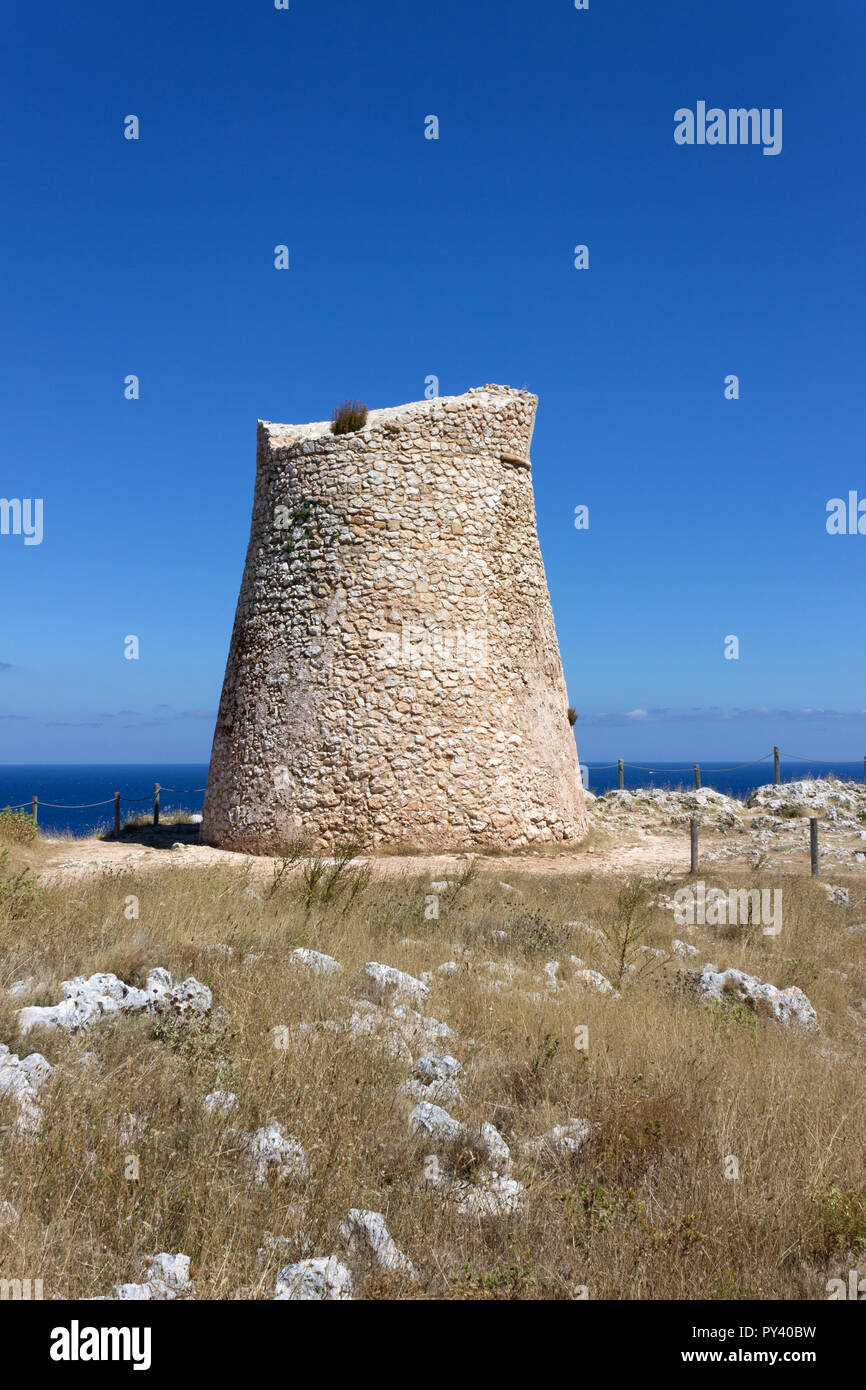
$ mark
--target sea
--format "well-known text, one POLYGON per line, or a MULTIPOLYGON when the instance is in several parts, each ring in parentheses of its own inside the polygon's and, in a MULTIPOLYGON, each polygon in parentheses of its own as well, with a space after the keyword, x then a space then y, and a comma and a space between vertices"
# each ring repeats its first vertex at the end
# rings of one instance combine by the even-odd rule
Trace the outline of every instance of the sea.
POLYGON ((121 819, 126 820, 140 814, 152 812, 154 783, 160 783, 160 813, 176 810, 201 813, 208 770, 207 763, 160 763, 156 764, 24 764, 0 765, 0 809, 18 805, 29 813, 32 797, 38 797, 37 818, 42 833, 71 833, 76 836, 86 836, 113 827, 114 817, 113 797, 117 791, 121 796, 121 819))
MULTIPOLYGON (((124 820, 152 809, 154 783, 160 783, 160 813, 175 810, 201 813, 208 769, 205 763, 141 764, 22 764, 0 765, 0 808, 18 805, 29 812, 32 797, 38 797, 37 819, 44 833, 70 833, 76 836, 90 835, 113 826, 113 798, 116 791, 121 794, 121 814, 124 820)), ((702 785, 745 800, 755 788, 773 781, 773 757, 738 767, 714 762, 700 763, 702 785)), ((693 763, 667 763, 663 766, 625 764, 624 785, 629 790, 645 787, 689 789, 694 786, 693 763)), ((864 784, 864 760, 827 762, 780 761, 781 781, 830 775, 864 784)), ((617 786, 617 764, 582 763, 585 786, 598 795, 617 786)))

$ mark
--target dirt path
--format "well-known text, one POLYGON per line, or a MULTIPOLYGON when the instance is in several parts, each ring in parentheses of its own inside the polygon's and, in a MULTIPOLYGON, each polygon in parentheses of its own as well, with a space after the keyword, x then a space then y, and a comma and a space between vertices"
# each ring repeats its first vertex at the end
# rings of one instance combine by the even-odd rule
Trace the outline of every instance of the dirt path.
MULTIPOLYGON (((270 875, 276 861, 268 856, 245 855, 198 844, 188 835, 182 840, 186 827, 168 827, 158 843, 104 841, 96 838, 42 842, 47 853, 38 870, 47 881, 92 876, 104 871, 123 872, 147 870, 169 864, 175 867, 248 867, 255 874, 270 875)), ((688 864, 688 846, 682 839, 635 830, 631 843, 605 848, 572 849, 479 856, 479 870, 501 878, 511 874, 575 875, 588 873, 655 872, 665 869, 683 870, 688 864)), ((429 875, 434 878, 451 877, 465 867, 470 855, 469 854, 377 855, 369 857, 374 877, 384 878, 402 875, 429 875)))

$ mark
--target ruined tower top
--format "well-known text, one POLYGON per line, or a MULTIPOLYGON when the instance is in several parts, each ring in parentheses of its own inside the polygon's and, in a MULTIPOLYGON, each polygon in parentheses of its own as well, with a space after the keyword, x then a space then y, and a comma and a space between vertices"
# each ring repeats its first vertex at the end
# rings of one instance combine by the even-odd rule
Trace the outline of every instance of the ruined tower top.
MULTIPOLYGON (((509 428, 509 404, 519 402, 530 406, 530 437, 538 398, 527 391, 489 383, 482 387, 472 388, 464 395, 447 397, 438 396, 393 407, 382 408, 369 411, 364 429, 353 433, 358 437, 371 437, 374 431, 385 428, 390 433, 408 423, 414 417, 423 417, 433 412, 455 412, 467 407, 487 412, 493 421, 499 421, 506 432, 509 428)), ((331 421, 291 424, 260 421, 261 425, 277 447, 283 447, 287 444, 333 437, 331 421)))
POLYGON ((301 425, 259 422, 258 463, 251 533, 216 732, 204 811, 203 837, 229 848, 267 851, 302 833, 322 846, 353 835, 372 841, 444 847, 477 844, 516 844, 582 835, 585 818, 574 739, 567 718, 567 699, 536 529, 529 456, 537 399, 529 393, 494 385, 370 413, 362 430, 334 436, 329 422, 301 425))

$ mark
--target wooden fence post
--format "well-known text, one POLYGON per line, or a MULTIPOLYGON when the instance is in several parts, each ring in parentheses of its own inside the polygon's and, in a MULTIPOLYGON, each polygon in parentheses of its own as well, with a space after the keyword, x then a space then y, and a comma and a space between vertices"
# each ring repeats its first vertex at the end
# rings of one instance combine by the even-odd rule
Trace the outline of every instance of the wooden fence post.
POLYGON ((818 822, 817 818, 811 816, 810 821, 810 847, 811 873, 813 876, 818 874, 819 870, 818 822))
POLYGON ((160 785, 157 781, 154 785, 153 816, 153 824, 155 828, 159 825, 160 803, 160 785))
POLYGON ((701 776, 700 765, 696 763, 694 766, 694 784, 696 789, 701 789, 701 776))
POLYGON ((623 760, 619 759, 618 762, 618 789, 624 789, 624 777, 623 760))
POLYGON ((34 822, 38 824, 38 797, 34 796, 31 800, 31 816, 34 822))
POLYGON ((773 755, 774 753, 774 785, 780 785, 780 755, 778 746, 774 746, 773 755))
POLYGON ((120 794, 116 792, 114 795, 114 834, 117 839, 120 834, 120 794))
POLYGON ((699 852, 698 829, 698 823, 697 818, 693 817, 690 820, 690 872, 695 874, 698 870, 699 852))

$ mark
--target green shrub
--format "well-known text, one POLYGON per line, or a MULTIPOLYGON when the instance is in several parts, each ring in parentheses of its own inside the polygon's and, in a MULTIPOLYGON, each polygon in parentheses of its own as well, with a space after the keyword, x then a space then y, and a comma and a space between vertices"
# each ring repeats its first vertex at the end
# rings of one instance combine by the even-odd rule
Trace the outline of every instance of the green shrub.
POLYGON ((845 1190, 832 1183, 826 1190, 813 1198, 815 1205, 815 1218, 813 1234, 819 1250, 828 1257, 832 1253, 850 1250, 857 1256, 866 1251, 866 1190, 845 1190))
POLYGON ((11 919, 22 919, 39 907, 43 899, 45 891, 40 879, 31 875, 29 868, 24 868, 7 876, 4 872, 9 855, 9 849, 2 849, 0 853, 0 907, 4 907, 11 919))
POLYGON ((35 840, 38 834, 37 824, 33 816, 20 811, 13 811, 8 807, 0 812, 0 840, 17 844, 28 844, 35 840))
POLYGON ((529 958, 544 956, 548 957, 561 954, 567 946, 567 939, 564 933, 552 924, 540 911, 517 907, 512 911, 508 925, 508 938, 521 953, 529 958))
POLYGON ((649 900, 649 883, 640 876, 629 879, 619 891, 612 908, 602 921, 600 927, 609 953, 614 963, 612 982, 616 987, 620 986, 630 965, 636 965, 640 959, 640 950, 648 930, 650 913, 649 900))

